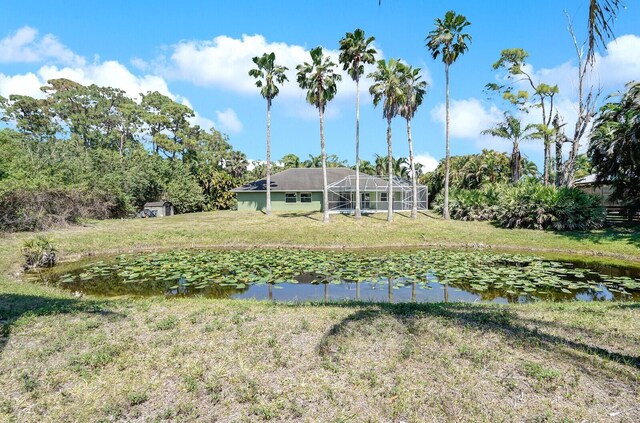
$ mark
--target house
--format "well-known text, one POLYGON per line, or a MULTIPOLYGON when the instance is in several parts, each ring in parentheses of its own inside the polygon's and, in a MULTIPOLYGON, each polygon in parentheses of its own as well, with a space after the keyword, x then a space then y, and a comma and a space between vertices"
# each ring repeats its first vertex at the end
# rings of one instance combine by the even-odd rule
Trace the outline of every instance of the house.
MULTIPOLYGON (((321 168, 293 168, 271 175, 271 205, 273 211, 285 211, 298 212, 323 210, 323 176, 321 168)), ((327 180, 329 201, 328 208, 331 213, 349 213, 355 210, 355 171, 349 168, 327 168, 327 180)), ((387 211, 388 206, 388 178, 373 176, 360 173, 361 212, 387 211)), ((260 179, 232 190, 237 196, 238 211, 258 210, 263 211, 266 207, 266 179, 260 179)), ((393 210, 411 210, 412 196, 411 181, 394 177, 391 180, 393 191, 393 210)), ((418 210, 426 210, 428 194, 426 186, 418 185, 418 210)))
POLYGON ((147 214, 153 215, 156 217, 170 216, 174 214, 174 211, 172 203, 165 201, 158 201, 154 202, 149 202, 145 203, 143 210, 145 212, 150 212, 147 214))
POLYGON ((588 194, 594 195, 600 197, 602 202, 602 206, 608 207, 613 206, 620 206, 620 204, 610 201, 609 197, 613 191, 612 187, 607 184, 597 184, 596 174, 592 174, 575 180, 574 187, 588 194))

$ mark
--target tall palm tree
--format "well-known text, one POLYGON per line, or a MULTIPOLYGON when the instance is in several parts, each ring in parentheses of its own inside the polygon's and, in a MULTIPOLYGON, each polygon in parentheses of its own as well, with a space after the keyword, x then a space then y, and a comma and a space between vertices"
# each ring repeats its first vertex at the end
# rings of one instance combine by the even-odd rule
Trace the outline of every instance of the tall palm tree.
POLYGON ((606 48, 605 42, 609 38, 613 38, 612 21, 614 20, 621 5, 623 5, 623 0, 589 0, 588 25, 588 39, 587 62, 593 63, 595 56, 595 47, 599 44, 606 48))
POLYGON ((355 218, 361 218, 360 180, 359 137, 359 85, 360 79, 364 72, 364 64, 374 64, 377 51, 369 45, 376 39, 373 37, 365 38, 365 34, 363 30, 358 28, 352 33, 348 32, 343 39, 340 40, 340 50, 339 61, 343 66, 343 70, 347 71, 352 80, 356 82, 356 157, 355 161, 356 179, 356 185, 355 218))
POLYGON ((506 112, 504 121, 498 123, 496 127, 484 130, 480 133, 509 140, 512 144, 512 151, 510 161, 512 180, 513 184, 517 183, 522 173, 521 170, 522 163, 519 148, 520 141, 534 138, 536 136, 533 130, 537 125, 530 124, 523 128, 519 119, 506 112))
POLYGON ((449 219, 448 195, 449 189, 450 156, 449 137, 449 127, 450 123, 449 108, 449 68, 457 59, 461 55, 465 53, 468 49, 467 42, 471 41, 470 35, 463 32, 466 27, 470 25, 465 16, 456 14, 453 10, 446 12, 444 20, 437 18, 435 21, 435 29, 431 30, 426 39, 427 43, 426 46, 435 60, 440 56, 445 66, 446 90, 446 116, 445 123, 446 129, 445 133, 446 143, 445 170, 443 217, 445 219, 449 219))
POLYGON ((376 107, 382 101, 383 117, 387 119, 388 165, 388 177, 389 177, 387 194, 388 198, 388 214, 387 219, 390 223, 393 219, 393 189, 392 185, 393 177, 392 136, 391 123, 392 119, 398 115, 401 104, 403 104, 405 93, 402 86, 402 70, 403 66, 397 59, 389 59, 388 62, 381 60, 377 61, 377 69, 368 76, 374 79, 375 83, 369 89, 370 93, 373 97, 373 102, 376 107))
POLYGON ((270 113, 272 101, 279 93, 279 89, 278 85, 282 85, 288 79, 285 73, 288 69, 287 67, 276 65, 275 60, 275 53, 272 52, 268 54, 266 53, 259 57, 257 56, 252 59, 257 68, 249 70, 249 75, 256 78, 256 85, 260 90, 261 96, 267 100, 267 141, 266 164, 266 214, 271 215, 271 189, 270 185, 271 179, 270 136, 270 113))
POLYGON ((404 92, 404 102, 401 104, 399 112, 401 116, 405 118, 407 123, 407 132, 409 148, 409 165, 412 178, 412 201, 411 218, 417 218, 417 185, 416 170, 414 160, 412 139, 411 132, 411 122, 418 108, 422 103, 428 85, 426 81, 421 81, 420 68, 415 69, 410 66, 402 66, 402 85, 404 92))
POLYGON ((333 99, 337 92, 337 82, 341 80, 341 76, 335 73, 336 64, 328 57, 324 57, 322 47, 318 46, 310 51, 311 63, 307 62, 297 66, 297 82, 301 88, 307 90, 306 100, 310 104, 315 106, 319 112, 321 149, 323 176, 323 222, 329 222, 328 198, 325 143, 324 134, 324 113, 327 103, 333 99))

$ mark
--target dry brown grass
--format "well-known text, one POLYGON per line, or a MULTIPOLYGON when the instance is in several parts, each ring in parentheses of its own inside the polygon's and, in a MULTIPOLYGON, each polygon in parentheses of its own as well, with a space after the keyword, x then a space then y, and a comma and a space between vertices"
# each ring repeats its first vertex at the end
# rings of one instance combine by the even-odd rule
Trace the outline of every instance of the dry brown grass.
POLYGON ((83 299, 18 317, 12 324, 11 334, 0 354, 0 383, 3 387, 0 416, 14 421, 263 421, 562 421, 639 421, 640 357, 636 356, 640 342, 640 309, 634 304, 496 306, 452 304, 410 305, 341 304, 331 305, 293 305, 240 301, 191 300, 94 303, 83 299))

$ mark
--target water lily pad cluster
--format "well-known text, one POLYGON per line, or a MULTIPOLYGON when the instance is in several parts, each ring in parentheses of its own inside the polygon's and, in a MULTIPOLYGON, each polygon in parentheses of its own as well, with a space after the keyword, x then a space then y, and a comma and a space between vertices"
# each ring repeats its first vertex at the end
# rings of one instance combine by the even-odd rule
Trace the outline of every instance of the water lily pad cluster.
POLYGON ((368 252, 342 251, 325 251, 294 249, 250 249, 246 250, 180 250, 162 253, 121 255, 110 261, 99 261, 59 277, 62 283, 90 282, 97 279, 116 278, 125 284, 162 283, 169 289, 191 288, 202 289, 213 286, 243 288, 253 284, 299 283, 301 274, 313 283, 341 283, 345 281, 372 282, 393 278, 397 287, 414 282, 426 288, 430 282, 438 282, 480 293, 495 290, 511 295, 557 293, 573 294, 581 290, 602 291, 603 287, 622 296, 640 292, 640 280, 629 276, 609 276, 584 268, 531 256, 470 251, 433 250, 368 252))

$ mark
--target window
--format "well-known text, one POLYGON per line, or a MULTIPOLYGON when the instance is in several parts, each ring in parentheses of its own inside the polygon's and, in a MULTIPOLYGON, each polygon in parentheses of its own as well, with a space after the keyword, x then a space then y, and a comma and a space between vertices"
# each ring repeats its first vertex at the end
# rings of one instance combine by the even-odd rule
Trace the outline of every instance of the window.
POLYGON ((311 203, 312 201, 312 197, 311 193, 301 193, 300 196, 300 202, 303 203, 311 203))
POLYGON ((296 203, 297 201, 297 194, 295 193, 286 193, 285 196, 285 203, 296 203))
POLYGON ((388 200, 388 194, 387 192, 384 192, 380 193, 380 201, 383 202, 387 202, 388 200))

